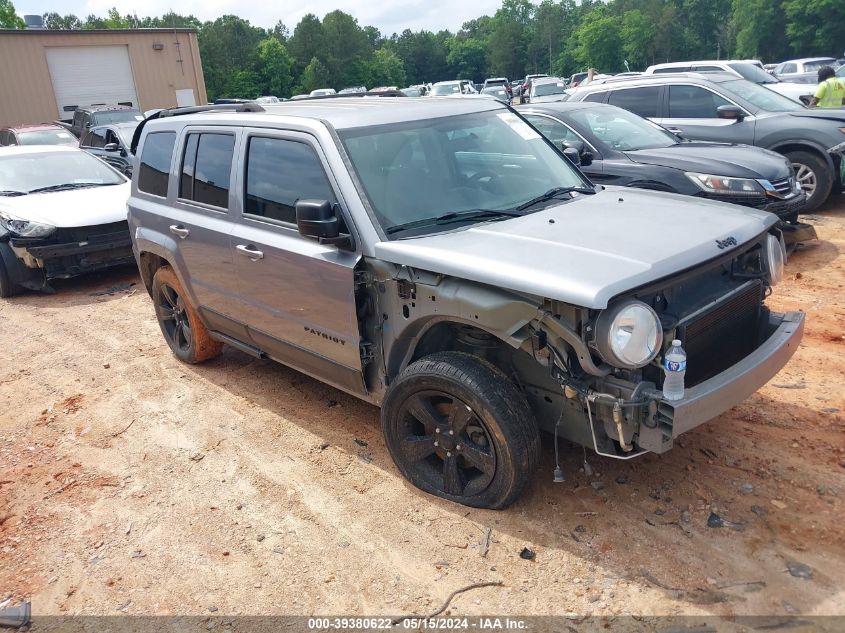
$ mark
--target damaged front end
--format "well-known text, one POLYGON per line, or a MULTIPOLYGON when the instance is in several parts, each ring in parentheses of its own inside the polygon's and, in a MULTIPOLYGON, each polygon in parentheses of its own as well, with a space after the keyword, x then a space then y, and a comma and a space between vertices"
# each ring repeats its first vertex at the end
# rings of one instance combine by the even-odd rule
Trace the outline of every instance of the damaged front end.
POLYGON ((111 223, 80 227, 59 227, 46 236, 26 237, 7 232, 0 237, 0 241, 6 241, 11 252, 5 251, 4 263, 12 283, 34 290, 49 290, 49 280, 65 278, 116 266, 134 263, 128 226, 125 220, 111 223))
MULTIPOLYGON (((563 389, 563 401, 553 403, 559 411, 553 428, 546 429, 593 448, 601 455, 626 459, 648 451, 662 453, 669 450, 677 436, 713 418, 744 400, 769 380, 784 366, 797 348, 803 332, 804 314, 796 312, 781 314, 770 311, 763 302, 782 274, 783 241, 779 235, 763 234, 758 239, 705 265, 617 297, 603 310, 589 310, 547 300, 541 315, 532 323, 533 333, 528 349, 536 361, 546 365, 553 380, 563 389), (662 398, 662 356, 672 339, 681 339, 688 358, 684 398, 671 401, 662 398), (654 327, 649 327, 649 314, 654 316, 654 327)), ((546 393, 541 399, 535 394, 534 405, 543 408, 543 400, 552 401, 546 393)))

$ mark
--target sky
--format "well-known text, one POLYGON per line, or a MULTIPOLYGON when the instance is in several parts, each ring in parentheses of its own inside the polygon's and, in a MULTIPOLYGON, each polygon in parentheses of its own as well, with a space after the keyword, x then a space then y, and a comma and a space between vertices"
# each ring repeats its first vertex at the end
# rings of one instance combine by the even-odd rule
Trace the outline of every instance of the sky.
POLYGON ((150 0, 132 0, 12 0, 18 14, 41 14, 54 11, 63 15, 72 13, 81 18, 93 14, 104 16, 111 7, 116 7, 122 15, 131 14, 159 16, 171 10, 181 14, 193 14, 202 21, 211 20, 226 14, 235 14, 256 26, 271 28, 280 18, 291 32, 302 17, 310 12, 321 18, 330 11, 340 9, 354 16, 361 26, 375 25, 385 36, 408 28, 415 31, 423 29, 435 31, 446 29, 455 32, 466 21, 484 14, 492 15, 501 4, 501 0, 475 0, 471 2, 450 0, 309 0, 287 0, 283 2, 244 2, 240 0, 150 0))

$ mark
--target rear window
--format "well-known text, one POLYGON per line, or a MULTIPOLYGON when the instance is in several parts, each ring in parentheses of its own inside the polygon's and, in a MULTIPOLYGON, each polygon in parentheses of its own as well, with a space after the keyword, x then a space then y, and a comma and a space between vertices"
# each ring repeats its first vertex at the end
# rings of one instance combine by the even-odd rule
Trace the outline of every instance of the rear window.
POLYGON ((156 132, 146 135, 141 155, 138 173, 138 190, 144 192, 166 198, 171 161, 176 138, 175 132, 156 132))
POLYGON ((615 91, 611 92, 608 103, 625 109, 646 118, 658 116, 658 105, 660 93, 660 86, 651 86, 649 87, 633 88, 615 91))
POLYGON ((230 134, 210 133, 190 133, 187 138, 180 179, 180 198, 186 199, 224 209, 228 208, 230 180, 234 148, 234 136, 230 134))

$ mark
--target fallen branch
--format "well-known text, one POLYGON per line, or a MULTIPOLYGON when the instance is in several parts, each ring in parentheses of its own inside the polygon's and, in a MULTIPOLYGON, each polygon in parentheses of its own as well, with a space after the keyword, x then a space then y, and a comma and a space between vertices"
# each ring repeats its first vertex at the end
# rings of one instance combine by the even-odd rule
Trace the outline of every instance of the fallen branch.
POLYGON ((496 586, 503 586, 503 582, 499 581, 493 581, 491 582, 475 583, 456 590, 451 593, 441 608, 430 614, 423 616, 406 615, 392 620, 392 625, 396 625, 407 619, 416 618, 430 619, 436 617, 446 610, 455 596, 473 589, 496 586))
POLYGON ((718 585, 717 586, 718 589, 722 589, 740 586, 746 586, 759 585, 763 587, 766 587, 766 582, 762 580, 757 580, 755 581, 741 581, 718 585))
POLYGON ((133 424, 134 424, 135 420, 134 418, 125 428, 118 432, 111 434, 111 437, 116 437, 122 434, 128 430, 133 424))

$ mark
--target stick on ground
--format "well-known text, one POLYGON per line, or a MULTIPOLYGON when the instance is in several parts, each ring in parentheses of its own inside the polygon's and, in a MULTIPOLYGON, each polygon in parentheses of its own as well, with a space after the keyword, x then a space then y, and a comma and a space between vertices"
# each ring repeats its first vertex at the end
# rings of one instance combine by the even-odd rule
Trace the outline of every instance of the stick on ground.
POLYGON ((419 617, 425 619, 433 618, 439 615, 447 609, 453 598, 459 594, 474 589, 495 586, 503 586, 503 582, 499 581, 493 581, 491 582, 475 583, 456 590, 451 593, 441 608, 430 614, 422 616, 408 615, 397 618, 392 621, 392 626, 400 623, 407 619, 415 618, 419 617))

